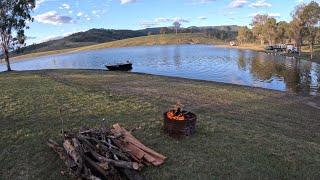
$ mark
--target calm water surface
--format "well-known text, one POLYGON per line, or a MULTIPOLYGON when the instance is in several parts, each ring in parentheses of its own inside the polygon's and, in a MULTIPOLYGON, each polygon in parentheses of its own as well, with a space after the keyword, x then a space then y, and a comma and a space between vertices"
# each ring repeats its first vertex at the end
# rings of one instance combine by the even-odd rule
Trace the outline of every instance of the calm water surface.
MULTIPOLYGON (((223 48, 205 45, 169 45, 167 46, 133 47, 96 50, 69 54, 54 55, 29 59, 22 61, 13 63, 11 67, 15 70, 29 70, 70 68, 75 69, 105 69, 104 64, 111 63, 120 63, 129 60, 134 63, 132 72, 140 72, 154 74, 188 78, 221 82, 251 86, 277 90, 294 92, 306 94, 317 95, 320 93, 320 64, 304 61, 300 61, 280 56, 272 56, 252 51, 223 48)), ((0 71, 5 70, 5 66, 0 64, 0 71)))

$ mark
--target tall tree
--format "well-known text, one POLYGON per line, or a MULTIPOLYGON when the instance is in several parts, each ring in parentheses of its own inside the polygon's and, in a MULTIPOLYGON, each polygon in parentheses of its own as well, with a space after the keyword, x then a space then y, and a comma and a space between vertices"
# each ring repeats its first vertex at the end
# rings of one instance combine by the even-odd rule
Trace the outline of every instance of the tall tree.
POLYGON ((318 3, 314 1, 312 1, 304 7, 300 18, 304 25, 307 38, 310 46, 311 53, 311 59, 313 59, 313 51, 316 38, 317 34, 317 31, 318 27, 316 27, 318 24, 320 20, 320 8, 318 3))
POLYGON ((178 30, 180 29, 181 25, 181 23, 177 21, 176 20, 173 24, 176 34, 178 34, 178 30))
POLYGON ((254 36, 258 39, 260 40, 261 45, 263 45, 266 39, 266 34, 265 36, 266 29, 265 27, 268 19, 268 15, 263 15, 257 14, 259 15, 254 16, 252 20, 252 24, 251 24, 253 28, 252 28, 254 36))
POLYGON ((301 54, 301 50, 302 40, 303 35, 304 23, 302 19, 301 18, 305 4, 301 4, 297 6, 296 6, 294 11, 291 13, 292 19, 292 20, 289 24, 289 33, 291 38, 295 40, 295 43, 298 49, 299 52, 299 56, 301 54))
POLYGON ((29 27, 26 26, 27 21, 32 21, 32 18, 30 14, 33 8, 35 8, 35 0, 1 0, 0 3, 0 44, 4 56, 8 71, 11 71, 9 56, 9 51, 19 45, 24 44, 25 37, 24 33, 24 29, 29 27))
POLYGON ((277 23, 275 18, 269 17, 268 16, 266 23, 264 27, 264 31, 263 31, 265 35, 265 36, 268 40, 269 44, 270 45, 274 44, 277 34, 277 23))
POLYGON ((168 33, 169 29, 166 27, 161 27, 160 32, 160 34, 164 34, 168 33))
POLYGON ((286 39, 288 38, 288 34, 289 24, 285 21, 281 21, 277 23, 277 39, 280 43, 284 44, 286 39))
POLYGON ((239 44, 242 44, 247 43, 252 41, 253 37, 252 31, 247 27, 245 26, 246 27, 241 27, 238 29, 238 33, 237 40, 239 44))

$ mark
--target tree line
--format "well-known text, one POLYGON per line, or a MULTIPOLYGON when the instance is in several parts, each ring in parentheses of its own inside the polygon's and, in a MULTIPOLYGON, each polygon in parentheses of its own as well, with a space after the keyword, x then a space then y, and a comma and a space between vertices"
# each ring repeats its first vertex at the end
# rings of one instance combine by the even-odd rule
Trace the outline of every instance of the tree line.
POLYGON ((251 25, 252 28, 244 27, 240 27, 238 30, 237 40, 240 45, 246 43, 255 43, 259 42, 262 46, 266 42, 270 45, 277 43, 290 43, 295 44, 298 49, 300 56, 301 52, 301 47, 303 44, 307 44, 310 46, 311 56, 311 60, 313 57, 314 46, 320 39, 320 30, 319 26, 320 16, 320 7, 318 3, 314 1, 309 2, 311 3, 306 4, 302 3, 295 7, 291 14, 292 19, 290 22, 282 21, 278 22, 275 18, 267 15, 263 15, 259 14, 253 17, 251 25))
POLYGON ((159 34, 171 34, 176 33, 174 34, 181 33, 201 33, 205 34, 208 38, 211 38, 219 40, 223 40, 223 41, 235 39, 237 36, 237 32, 227 28, 227 30, 223 30, 212 27, 203 27, 205 28, 194 27, 182 28, 175 26, 171 27, 173 28, 167 27, 161 27, 160 30, 159 34))

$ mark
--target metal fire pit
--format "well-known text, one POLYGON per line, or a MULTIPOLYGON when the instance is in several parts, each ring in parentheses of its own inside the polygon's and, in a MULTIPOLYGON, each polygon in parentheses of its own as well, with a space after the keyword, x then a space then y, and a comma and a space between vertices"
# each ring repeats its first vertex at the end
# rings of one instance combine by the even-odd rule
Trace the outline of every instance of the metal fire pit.
POLYGON ((177 138, 189 137, 195 133, 195 129, 197 118, 197 116, 191 112, 183 111, 183 114, 185 114, 185 120, 181 121, 177 120, 170 120, 167 116, 168 111, 164 113, 164 127, 165 131, 169 134, 169 136, 177 138))

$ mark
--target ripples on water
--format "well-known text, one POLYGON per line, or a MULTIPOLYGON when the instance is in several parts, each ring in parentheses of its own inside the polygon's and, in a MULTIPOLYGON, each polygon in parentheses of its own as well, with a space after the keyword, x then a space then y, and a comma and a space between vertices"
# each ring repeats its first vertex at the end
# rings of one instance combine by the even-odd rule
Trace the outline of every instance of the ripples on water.
MULTIPOLYGON (((320 92, 320 64, 304 61, 300 61, 280 56, 272 56, 247 50, 241 50, 224 48, 220 48, 204 45, 169 45, 167 46, 135 47, 106 49, 58 55, 54 55, 29 59, 11 64, 14 70, 29 70, 70 68, 77 69, 104 69, 104 64, 124 62, 128 60, 132 61, 134 65, 133 71, 154 74, 205 80, 229 83, 265 88, 270 89, 316 95, 320 92)), ((5 66, 0 64, 0 70, 4 70, 5 66)))

